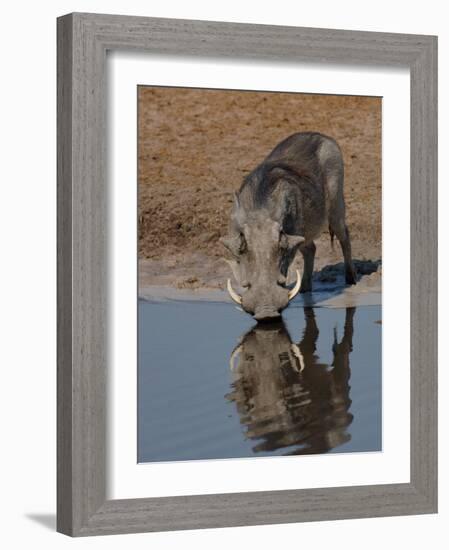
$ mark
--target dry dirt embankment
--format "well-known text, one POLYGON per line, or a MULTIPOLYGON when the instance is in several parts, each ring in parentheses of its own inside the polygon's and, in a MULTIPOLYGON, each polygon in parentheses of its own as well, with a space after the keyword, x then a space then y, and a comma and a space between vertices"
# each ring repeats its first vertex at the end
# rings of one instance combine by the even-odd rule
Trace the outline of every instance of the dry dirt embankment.
MULTIPOLYGON (((229 269, 221 259, 224 251, 218 240, 226 231, 234 191, 238 189, 243 179, 270 151, 277 143, 292 133, 300 131, 318 131, 334 137, 342 148, 345 164, 345 192, 348 224, 351 234, 354 258, 361 260, 377 260, 381 258, 381 98, 281 93, 254 93, 250 92, 141 87, 139 91, 139 140, 138 163, 139 197, 139 244, 140 286, 169 285, 181 288, 211 287, 222 288, 224 279, 229 275, 229 269)), ((338 243, 332 251, 328 232, 323 234, 317 242, 316 269, 342 261, 338 243)))

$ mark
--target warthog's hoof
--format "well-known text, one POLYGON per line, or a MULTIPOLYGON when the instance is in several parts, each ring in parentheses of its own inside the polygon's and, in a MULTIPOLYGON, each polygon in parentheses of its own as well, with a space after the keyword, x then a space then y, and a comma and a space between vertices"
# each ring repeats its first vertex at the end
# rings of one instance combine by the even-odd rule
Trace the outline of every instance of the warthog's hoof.
POLYGON ((354 269, 347 269, 345 273, 345 278, 346 284, 351 285, 353 285, 357 283, 356 272, 354 269))
POLYGON ((299 292, 302 294, 310 292, 312 292, 312 284, 310 283, 308 284, 302 284, 299 292))

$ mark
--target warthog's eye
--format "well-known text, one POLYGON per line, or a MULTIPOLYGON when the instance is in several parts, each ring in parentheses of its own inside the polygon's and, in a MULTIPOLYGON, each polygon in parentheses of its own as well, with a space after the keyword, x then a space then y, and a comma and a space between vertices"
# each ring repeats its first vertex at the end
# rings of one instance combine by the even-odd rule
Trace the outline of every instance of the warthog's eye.
POLYGON ((240 239, 239 254, 241 254, 245 253, 247 249, 247 245, 246 240, 243 234, 241 232, 240 234, 240 239))
POLYGON ((289 245, 287 235, 281 231, 279 239, 279 244, 280 248, 285 249, 287 249, 289 245))
POLYGON ((285 249, 293 249, 299 245, 304 242, 305 238, 299 235, 290 235, 281 231, 279 239, 279 244, 280 248, 285 249))
POLYGON ((244 252, 245 252, 247 247, 245 238, 244 238, 243 234, 233 234, 230 236, 225 236, 219 239, 220 241, 237 260, 238 261, 239 256, 244 252))

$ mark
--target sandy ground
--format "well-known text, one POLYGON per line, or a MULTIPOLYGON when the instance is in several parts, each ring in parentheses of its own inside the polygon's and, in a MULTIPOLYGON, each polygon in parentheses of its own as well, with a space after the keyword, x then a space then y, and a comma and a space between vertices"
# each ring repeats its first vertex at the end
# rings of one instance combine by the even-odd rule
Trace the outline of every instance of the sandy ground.
MULTIPOLYGON (((206 288, 222 289, 230 271, 222 257, 226 254, 217 239, 226 232, 232 201, 232 194, 241 184, 243 177, 259 163, 280 140, 297 131, 318 131, 334 137, 342 148, 345 164, 345 194, 348 224, 351 235, 354 258, 360 260, 363 272, 368 260, 377 261, 381 259, 381 98, 300 94, 139 87, 138 167, 139 193, 139 291, 142 296, 148 287, 169 287, 187 290, 206 288)), ((338 264, 342 259, 338 242, 332 251, 328 232, 323 234, 317 242, 316 277, 329 275, 327 266, 338 264)), ((380 272, 370 275, 367 271, 362 278, 370 277, 370 285, 380 289, 380 272)))

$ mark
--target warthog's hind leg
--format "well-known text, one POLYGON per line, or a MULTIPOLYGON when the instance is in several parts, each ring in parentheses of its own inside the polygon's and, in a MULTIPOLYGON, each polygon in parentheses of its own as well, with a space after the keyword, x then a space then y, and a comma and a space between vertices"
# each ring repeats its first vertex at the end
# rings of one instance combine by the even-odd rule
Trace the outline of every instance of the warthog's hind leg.
POLYGON ((312 291, 312 278, 314 265, 314 261, 316 249, 314 242, 313 241, 309 243, 300 247, 300 250, 303 256, 304 261, 304 265, 303 276, 302 276, 300 292, 303 293, 312 291))
POLYGON ((346 284, 356 284, 356 272, 353 263, 352 258, 350 237, 349 232, 347 227, 344 223, 341 227, 332 227, 332 229, 336 235, 340 243, 344 259, 345 267, 345 278, 346 284))

